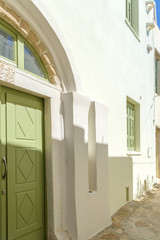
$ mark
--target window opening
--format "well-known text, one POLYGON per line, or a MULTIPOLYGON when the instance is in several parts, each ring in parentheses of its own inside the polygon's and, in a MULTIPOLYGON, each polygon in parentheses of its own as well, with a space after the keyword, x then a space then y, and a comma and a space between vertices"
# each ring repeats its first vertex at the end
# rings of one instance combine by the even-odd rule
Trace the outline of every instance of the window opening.
POLYGON ((128 102, 127 103, 127 146, 128 150, 134 151, 135 149, 135 109, 134 105, 128 102))
POLYGON ((132 29, 132 31, 133 29, 135 33, 139 35, 139 9, 138 5, 139 1, 137 0, 126 0, 126 19, 128 24, 132 29))
POLYGON ((131 0, 127 0, 126 3, 127 7, 126 5, 126 16, 128 20, 130 23, 131 25, 131 8, 132 10, 131 5, 131 0))
POLYGON ((47 73, 43 64, 41 60, 36 52, 24 38, 15 29, 13 33, 10 29, 11 28, 7 23, 4 22, 0 23, 0 52, 1 60, 6 59, 12 63, 16 64, 18 68, 22 69, 39 76, 40 77, 41 77, 45 80, 47 80, 47 73))
POLYGON ((14 61, 14 41, 13 37, 2 29, 0 27, 0 55, 6 58, 12 60, 10 61, 14 61))
POLYGON ((29 71, 42 77, 45 78, 45 76, 41 67, 36 58, 33 54, 31 50, 25 45, 27 44, 24 44, 24 69, 29 71))

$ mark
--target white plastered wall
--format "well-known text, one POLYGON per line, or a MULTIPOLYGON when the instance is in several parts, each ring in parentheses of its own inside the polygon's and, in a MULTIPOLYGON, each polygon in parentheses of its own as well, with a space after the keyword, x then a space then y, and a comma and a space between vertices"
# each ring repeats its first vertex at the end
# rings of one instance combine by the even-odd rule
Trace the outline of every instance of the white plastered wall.
POLYGON ((132 200, 133 200, 133 167, 132 158, 130 157, 110 157, 109 160, 109 191, 110 203, 110 207, 111 215, 112 215, 119 210, 119 208, 123 206, 128 202, 132 200))
POLYGON ((58 0, 46 0, 46 7, 59 25, 67 42, 75 61, 80 78, 84 94, 90 98, 101 102, 108 106, 109 110, 108 120, 109 132, 108 131, 109 153, 109 157, 128 157, 127 147, 126 102, 127 97, 139 104, 140 110, 140 119, 139 123, 140 135, 140 149, 137 154, 128 155, 133 158, 133 184, 134 198, 140 193, 138 185, 144 185, 145 180, 150 188, 156 173, 155 164, 155 146, 154 105, 154 38, 153 29, 147 32, 146 24, 154 21, 154 10, 147 11, 145 0, 139 1, 139 37, 135 36, 125 21, 126 10, 125 5, 126 1, 122 0, 118 1, 114 0, 102 1, 96 0, 92 1, 58 0), (151 51, 146 50, 148 45, 152 47, 151 51))
POLYGON ((102 104, 95 102, 95 113, 96 145, 96 168, 97 188, 95 191, 89 192, 89 179, 88 174, 89 170, 88 151, 88 120, 90 101, 87 97, 74 93, 66 93, 62 95, 64 110, 64 133, 65 155, 63 167, 64 177, 64 197, 63 201, 64 209, 64 225, 72 239, 86 240, 89 239, 102 230, 111 224, 109 199, 108 182, 108 133, 107 126, 108 112, 106 107, 102 104))
MULTIPOLYGON (((84 188, 87 189, 87 206, 85 202, 86 199, 82 197, 78 198, 80 186, 77 186, 76 190, 75 207, 73 213, 67 212, 67 218, 71 218, 71 225, 65 227, 64 220, 65 209, 62 202, 63 194, 66 190, 62 183, 63 176, 62 169, 62 160, 65 154, 63 151, 64 141, 63 136, 62 113, 61 102, 59 89, 54 86, 20 70, 15 68, 15 77, 11 83, 4 79, 0 82, 3 85, 36 95, 45 99, 45 134, 46 144, 45 148, 46 158, 46 183, 47 215, 47 234, 49 240, 56 238, 66 239, 70 236, 67 232, 71 233, 73 239, 87 239, 102 230, 111 223, 108 192, 108 174, 106 174, 108 170, 107 161, 108 157, 107 136, 106 128, 107 126, 107 118, 106 107, 97 103, 96 104, 96 144, 97 142, 96 151, 96 160, 98 161, 97 168, 97 192, 91 195, 89 194, 88 181, 84 181, 84 188), (77 233, 76 235, 72 234, 74 231, 74 224, 78 225, 76 229, 77 233), (86 218, 90 221, 90 225, 85 224, 86 218), (88 206, 88 212, 82 211, 83 207, 87 209, 88 206), (95 208, 97 208, 97 215, 95 218, 95 208), (76 214, 78 219, 73 219, 76 214), (105 146, 101 150, 101 145, 105 146)), ((67 75, 64 83, 65 89, 76 90, 77 86, 74 78, 67 82, 67 75)), ((62 71, 67 74, 68 68, 68 66, 65 62, 63 66, 63 55, 62 57, 62 67, 58 68, 61 77, 62 72, 61 68, 66 68, 62 71)), ((85 130, 85 134, 88 134, 88 112, 87 110, 84 124, 85 130)), ((75 182, 78 178, 80 182, 79 174, 84 172, 78 172, 78 166, 75 172, 76 177, 75 182)), ((66 189, 71 192, 71 196, 75 193, 70 186, 66 189)), ((79 144, 79 140, 78 138, 73 146, 77 148, 79 144)), ((77 155, 73 157, 79 163, 79 155, 77 151, 77 155)), ((81 96, 82 102, 85 101, 85 97, 81 96)), ((88 162, 87 161, 83 167, 87 168, 88 162)), ((88 151, 85 156, 88 160, 88 151)), ((88 180, 88 171, 85 176, 88 180)), ((76 111, 78 115, 79 106, 76 111)), ((67 203, 69 200, 69 195, 66 201, 67 203)), ((80 103, 80 108, 83 107, 80 103)))
POLYGON ((160 54, 160 30, 158 26, 156 26, 154 33, 154 45, 155 49, 156 53, 155 51, 156 55, 155 58, 157 58, 157 92, 155 96, 155 124, 159 129, 160 127, 160 107, 159 109, 160 103, 160 60, 159 62, 160 54))
MULTIPOLYGON (((155 177, 155 161, 154 116, 154 52, 147 52, 147 44, 153 45, 153 32, 147 33, 146 28, 146 23, 153 20, 153 11, 147 13, 144 0, 139 1, 139 13, 140 17, 139 26, 139 39, 137 39, 129 27, 125 24, 125 1, 108 0, 108 1, 91 0, 87 1, 64 0, 28 1, 18 0, 20 1, 5 0, 9 4, 28 19, 39 35, 51 50, 61 79, 65 84, 67 90, 77 91, 81 92, 83 87, 84 94, 90 98, 102 102, 109 107, 108 123, 109 129, 108 133, 109 153, 109 157, 127 157, 126 126, 126 100, 128 96, 140 105, 140 154, 131 155, 133 162, 133 172, 134 196, 137 196, 137 188, 138 184, 143 185, 145 179, 149 178, 149 184, 152 183, 152 176, 155 177), (61 44, 58 43, 57 36, 61 39, 61 44), (148 155, 148 149, 152 150, 150 155, 148 155), (79 74, 77 74, 76 67, 79 74), (81 81, 79 82, 79 75, 81 81)), ((54 222, 56 231, 60 231, 61 225, 61 218, 57 222, 55 217, 54 222)), ((115 209, 119 206, 118 200, 115 209)))
MULTIPOLYGON (((10 87, 13 88, 36 95, 45 99, 45 139, 46 147, 45 145, 46 163, 46 188, 47 210, 47 231, 48 239, 51 240, 55 238, 68 239, 71 233, 73 239, 87 239, 93 236, 101 230, 102 230, 111 223, 109 206, 108 187, 107 188, 108 180, 107 169, 108 149, 105 144, 108 144, 106 142, 107 132, 103 132, 106 128, 107 124, 106 123, 100 132, 100 124, 97 123, 96 130, 96 137, 97 143, 105 145, 103 150, 97 145, 96 159, 98 160, 97 169, 97 179, 98 191, 91 195, 89 194, 88 183, 88 172, 86 172, 84 185, 84 189, 87 190, 87 198, 83 198, 83 196, 78 197, 80 188, 80 174, 83 175, 82 171, 78 171, 79 167, 78 165, 72 174, 76 176, 73 183, 76 185, 75 208, 72 213, 68 211, 66 217, 71 219, 71 224, 67 223, 66 229, 63 221, 66 208, 63 208, 62 200, 63 198, 62 191, 67 192, 62 183, 63 176, 62 171, 63 148, 64 144, 63 136, 62 113, 60 95, 59 90, 51 84, 38 79, 20 70, 15 69, 15 77, 11 85, 5 79, 1 83, 10 87), (97 208, 97 216, 95 216, 95 208, 97 208), (91 223, 88 227, 86 219, 91 223), (88 212, 84 211, 83 208, 88 209, 88 212), (79 217, 76 220, 74 217, 75 215, 79 217), (77 235, 72 233, 77 230, 77 235), (73 227, 76 223, 77 228, 73 227), (78 179, 79 183, 77 186, 77 180, 78 179), (86 206, 85 200, 87 200, 87 204, 86 206)), ((67 82, 67 73, 69 77, 73 71, 68 72, 68 67, 70 63, 67 66, 66 59, 68 57, 62 57, 66 54, 63 53, 59 60, 55 57, 56 62, 58 66, 58 70, 63 79, 65 74, 64 84, 65 89, 76 90, 77 87, 75 83, 74 78, 67 82), (59 68, 59 61, 62 60, 61 66, 59 68), (63 67, 66 68, 62 70, 63 67)), ((101 107, 96 104, 96 112, 99 110, 100 114, 97 113, 96 121, 100 121, 101 125, 106 120, 107 122, 106 107, 101 107)), ((45 21, 39 12, 35 8, 34 17, 32 24, 35 29, 39 29, 35 21, 39 16, 45 24, 45 21)), ((84 124, 85 130, 85 135, 88 134, 88 112, 87 110, 84 124)), ((76 156, 73 156, 79 166, 80 165, 79 153, 77 152, 76 156)), ((67 189, 73 196, 74 192, 70 185, 67 189)), ((52 35, 53 40, 57 38, 52 30, 48 36, 52 35)), ((28 15, 26 17, 26 9, 22 8, 24 11, 22 15, 31 20, 28 15)), ((77 148, 79 144, 79 139, 76 139, 75 148, 77 148)), ((79 114, 79 106, 73 113, 79 114)), ((20 6, 19 12, 22 6, 17 2, 14 7, 20 6)), ((59 49, 58 55, 62 52, 61 48, 58 46, 58 51, 59 49)), ((70 196, 68 196, 64 201, 68 203, 70 196)), ((83 167, 87 169, 88 163, 87 161, 83 167)), ((85 103, 85 97, 81 96, 81 98, 85 103)), ((86 152, 85 158, 88 158, 88 152, 86 152)), ((75 138, 71 138, 70 140, 75 142, 75 138)), ((28 2, 27 6, 29 9, 30 5, 28 2)), ((82 145, 82 152, 85 150, 82 145)), ((49 49, 54 50, 54 46, 49 49)), ((71 158, 69 154, 67 158, 71 158)), ((32 15, 33 8, 30 14, 32 15)), ((49 39, 46 43, 49 44, 49 39)), ((80 108, 83 107, 80 103, 80 108)), ((41 36, 42 28, 40 34, 41 36)), ((42 36, 43 39, 45 35, 42 36)))
POLYGON ((156 74, 156 81, 157 87, 156 85, 155 103, 155 116, 156 134, 156 167, 157 179, 160 175, 160 140, 160 106, 159 108, 160 104, 160 60, 160 30, 158 26, 156 26, 154 33, 155 58, 157 60, 156 65, 157 63, 156 74))

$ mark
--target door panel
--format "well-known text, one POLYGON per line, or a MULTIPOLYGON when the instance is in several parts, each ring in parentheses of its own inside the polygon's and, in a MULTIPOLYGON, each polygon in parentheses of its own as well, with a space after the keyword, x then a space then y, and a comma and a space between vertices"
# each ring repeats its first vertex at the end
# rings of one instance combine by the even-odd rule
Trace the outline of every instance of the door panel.
POLYGON ((8 240, 44 240, 44 161, 42 144, 43 120, 43 101, 36 97, 23 93, 6 88, 2 88, 2 92, 5 92, 6 98, 6 140, 8 173, 7 178, 7 198, 8 234, 8 240))

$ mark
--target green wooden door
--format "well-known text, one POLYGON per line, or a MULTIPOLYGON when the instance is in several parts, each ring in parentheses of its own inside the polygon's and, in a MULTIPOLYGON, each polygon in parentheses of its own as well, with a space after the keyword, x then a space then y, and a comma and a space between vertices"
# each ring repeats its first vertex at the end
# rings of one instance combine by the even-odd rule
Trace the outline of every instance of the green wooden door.
MULTIPOLYGON (((6 151, 7 169, 8 167, 6 182, 7 187, 6 202, 6 240, 44 240, 44 160, 42 138, 43 140, 43 100, 33 96, 6 88, 2 87, 1 90, 2 99, 4 99, 5 111, 6 145, 6 151)), ((2 113, 1 114, 1 118, 3 118, 2 113)))

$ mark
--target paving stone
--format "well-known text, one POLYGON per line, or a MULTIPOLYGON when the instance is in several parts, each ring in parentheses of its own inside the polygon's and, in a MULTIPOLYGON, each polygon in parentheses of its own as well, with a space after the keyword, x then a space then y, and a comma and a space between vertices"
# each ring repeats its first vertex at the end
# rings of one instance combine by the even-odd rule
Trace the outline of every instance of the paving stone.
POLYGON ((116 233, 121 234, 124 232, 120 229, 118 229, 117 228, 116 233))
POLYGON ((101 239, 118 240, 160 240, 160 184, 155 184, 153 189, 135 200, 130 202, 124 206, 116 213, 112 217, 112 225, 103 231, 91 240, 103 240, 101 239))
POLYGON ((135 223, 136 227, 148 227, 149 225, 144 222, 139 221, 135 223))
POLYGON ((116 240, 120 239, 120 237, 112 233, 109 233, 104 235, 100 238, 105 239, 118 239, 116 240))

